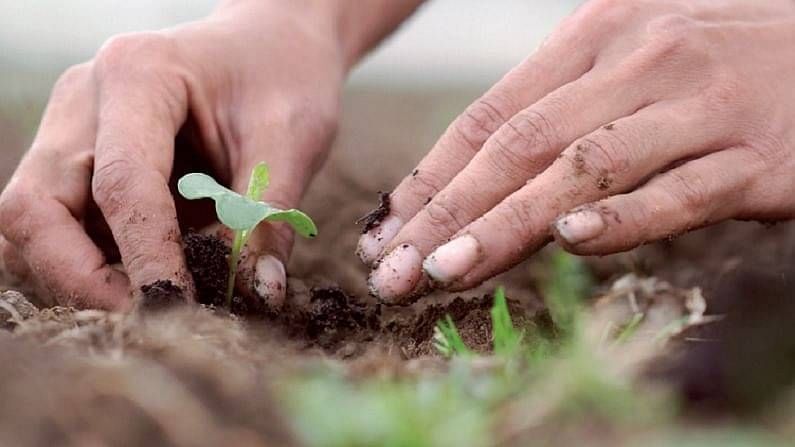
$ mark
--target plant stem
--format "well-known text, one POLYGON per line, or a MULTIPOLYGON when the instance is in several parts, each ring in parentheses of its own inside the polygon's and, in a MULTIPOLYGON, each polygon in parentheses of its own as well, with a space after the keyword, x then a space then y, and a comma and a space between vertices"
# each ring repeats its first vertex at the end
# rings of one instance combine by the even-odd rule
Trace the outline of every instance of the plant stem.
POLYGON ((234 235, 234 239, 229 260, 229 271, 227 288, 226 301, 227 308, 231 311, 232 302, 234 290, 237 271, 237 267, 244 240, 244 231, 235 231, 234 235))

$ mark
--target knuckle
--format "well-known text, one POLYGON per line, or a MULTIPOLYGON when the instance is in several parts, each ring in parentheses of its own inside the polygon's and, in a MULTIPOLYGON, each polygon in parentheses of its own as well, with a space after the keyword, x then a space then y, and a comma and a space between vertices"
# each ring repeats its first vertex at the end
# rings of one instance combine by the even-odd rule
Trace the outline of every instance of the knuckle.
POLYGON ((90 63, 84 63, 69 67, 60 75, 53 88, 53 91, 70 90, 77 84, 83 82, 90 73, 91 69, 90 63))
POLYGON ((607 11, 630 6, 633 2, 629 0, 595 0, 594 7, 601 11, 607 11))
POLYGON ((673 196, 674 200, 682 206, 685 212, 694 215, 701 215, 706 209, 709 204, 706 185, 703 179, 697 175, 686 175, 673 169, 669 174, 671 184, 668 189, 673 196))
POLYGON ((729 115, 731 111, 737 109, 735 106, 742 103, 741 98, 744 83, 739 77, 731 73, 722 73, 702 93, 702 99, 707 112, 719 113, 723 116, 729 115))
POLYGON ((92 182, 92 192, 94 199, 99 206, 111 213, 116 213, 114 212, 124 205, 125 197, 128 197, 130 192, 135 186, 137 180, 136 173, 140 171, 136 163, 128 157, 122 156, 116 156, 106 162, 96 165, 92 182))
POLYGON ((155 32, 144 32, 140 33, 124 34, 110 38, 100 49, 95 59, 94 67, 100 78, 125 76, 131 73, 149 73, 160 70, 169 65, 160 63, 173 60, 174 46, 172 39, 163 34, 155 32))
POLYGON ((478 100, 467 108, 459 118, 453 124, 452 128, 465 147, 472 152, 477 152, 493 133, 497 131, 506 120, 505 115, 501 110, 505 108, 503 100, 497 99, 492 94, 492 97, 485 97, 478 100))
POLYGON ((24 224, 30 204, 37 203, 38 200, 34 191, 17 185, 19 183, 11 183, 0 196, 0 233, 10 240, 15 240, 19 239, 20 233, 20 229, 24 230, 27 225, 24 224))
POLYGON ((709 60, 708 55, 702 49, 703 44, 698 32, 698 27, 696 22, 689 18, 681 15, 666 15, 654 19, 649 22, 646 29, 647 37, 646 43, 639 48, 630 60, 628 73, 647 72, 672 61, 679 61, 683 60, 703 62, 709 60))
POLYGON ((666 14, 654 18, 649 21, 646 28, 647 32, 652 36, 666 36, 670 37, 675 36, 680 36, 694 24, 693 20, 681 14, 666 14))
POLYGON ((434 233, 441 235, 448 235, 456 232, 464 226, 461 220, 462 211, 462 203, 458 200, 450 200, 444 197, 440 197, 431 201, 424 209, 425 220, 434 233))
POLYGON ((629 147, 621 137, 599 134, 582 139, 573 146, 574 153, 569 158, 575 173, 586 173, 599 179, 598 184, 599 189, 608 189, 615 175, 625 172, 630 168, 632 158, 629 147))
POLYGON ((518 199, 510 199, 504 201, 500 208, 500 217, 509 238, 518 242, 515 245, 519 252, 525 244, 524 243, 530 239, 532 235, 532 224, 536 219, 530 207, 518 199))
POLYGON ((496 171, 513 179, 525 179, 528 175, 541 169, 550 158, 550 154, 556 146, 553 128, 550 123, 543 114, 537 111, 525 110, 515 116, 498 130, 490 140, 494 146, 486 151, 486 156, 488 161, 496 171))

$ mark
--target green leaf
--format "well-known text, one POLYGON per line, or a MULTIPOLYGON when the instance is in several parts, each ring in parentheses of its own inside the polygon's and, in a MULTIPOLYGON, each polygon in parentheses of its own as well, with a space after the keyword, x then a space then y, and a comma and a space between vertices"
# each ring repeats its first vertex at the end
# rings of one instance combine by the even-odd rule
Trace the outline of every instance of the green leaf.
POLYGON ((272 212, 264 219, 270 221, 284 221, 291 225, 295 231, 303 237, 312 238, 317 236, 318 231, 314 222, 304 213, 299 210, 294 209, 286 210, 278 210, 273 207, 272 212))
POLYGON ((252 171, 246 196, 250 199, 256 201, 261 201, 262 195, 269 185, 269 168, 267 164, 262 162, 257 164, 252 171))
POLYGON ((254 169, 251 176, 247 196, 241 195, 219 184, 210 176, 199 173, 188 174, 180 179, 178 183, 178 191, 189 200, 209 198, 214 200, 217 215, 220 221, 232 230, 250 232, 263 220, 288 222, 298 234, 304 237, 315 237, 318 231, 313 221, 304 213, 296 209, 284 210, 274 208, 263 202, 252 199, 262 195, 269 182, 268 166, 264 163, 260 163, 254 169))
POLYGON ((444 320, 440 320, 434 328, 434 339, 433 343, 435 348, 443 355, 447 357, 460 356, 468 356, 472 355, 472 351, 470 351, 460 334, 451 316, 448 314, 444 320))
POLYGON ((178 189, 181 195, 187 199, 192 200, 204 198, 215 198, 227 193, 231 193, 232 191, 220 185, 211 177, 205 174, 199 173, 192 173, 184 176, 178 181, 178 189))
POLYGON ((492 335, 495 354, 509 357, 515 354, 521 346, 522 340, 524 335, 523 331, 516 329, 513 324, 504 291, 504 287, 501 286, 496 289, 494 296, 494 303, 491 310, 492 326, 492 335))
POLYGON ((239 231, 253 229, 272 212, 272 208, 261 202, 256 202, 233 192, 216 198, 216 212, 220 221, 229 228, 239 231))
POLYGON ((182 177, 178 183, 178 189, 181 195, 190 200, 206 198, 210 198, 214 200, 217 215, 220 221, 229 228, 237 231, 250 229, 254 227, 274 210, 263 202, 256 202, 220 185, 210 176, 199 173, 193 173, 182 177))

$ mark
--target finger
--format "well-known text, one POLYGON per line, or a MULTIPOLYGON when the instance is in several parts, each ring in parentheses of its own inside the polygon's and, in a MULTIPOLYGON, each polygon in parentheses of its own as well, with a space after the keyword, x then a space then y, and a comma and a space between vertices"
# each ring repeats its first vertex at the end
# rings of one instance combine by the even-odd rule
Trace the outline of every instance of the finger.
POLYGON ((174 137, 186 116, 187 90, 166 38, 153 35, 119 38, 106 45, 97 58, 95 73, 99 82, 99 117, 92 191, 95 199, 110 228, 135 291, 159 281, 166 281, 180 289, 188 300, 194 295, 193 283, 186 267, 174 202, 168 184, 174 157, 174 137))
POLYGON ((757 156, 745 149, 729 149, 694 160, 654 178, 647 184, 633 192, 614 196, 574 210, 556 220, 552 228, 555 239, 569 252, 584 255, 604 255, 628 250, 651 241, 667 238, 736 216, 745 202, 744 197, 754 179, 765 175, 765 167, 759 163, 757 156))
POLYGON ((16 250, 32 271, 40 288, 58 303, 83 308, 98 308, 110 310, 126 310, 129 306, 129 285, 125 275, 106 264, 104 256, 87 235, 65 206, 51 198, 13 193, 11 201, 4 204, 4 211, 18 215, 15 221, 3 226, 3 233, 10 241, 14 241, 16 250))
POLYGON ((27 279, 29 272, 27 265, 18 252, 6 239, 0 236, 0 276, 4 273, 10 276, 13 281, 18 282, 24 281, 27 279))
POLYGON ((55 86, 32 147, 23 160, 0 198, 0 230, 9 242, 3 254, 8 267, 19 266, 18 275, 35 274, 35 281, 46 299, 65 305, 111 309, 125 309, 129 304, 128 281, 124 275, 108 266, 102 253, 87 235, 78 220, 82 219, 89 192, 90 170, 96 124, 95 103, 95 92, 90 74, 91 65, 85 64, 69 69, 59 80, 55 86))
POLYGON ((550 239, 549 225, 560 214, 577 206, 630 190, 654 174, 678 160, 701 155, 725 147, 732 134, 723 131, 728 128, 727 123, 706 119, 708 115, 698 100, 658 103, 591 133, 570 145, 550 167, 522 188, 458 233, 459 237, 435 250, 424 262, 425 271, 442 286, 452 289, 466 289, 515 265, 550 239))
MULTIPOLYGON (((389 254, 397 247, 408 244, 412 250, 399 250, 394 257, 404 257, 415 249, 421 259, 474 220, 485 213, 550 165, 568 144, 605 123, 631 114, 644 105, 649 95, 644 84, 630 81, 611 72, 588 74, 548 95, 537 103, 518 113, 495 133, 468 165, 409 222, 404 226, 384 251, 389 254), (603 98, 605 101, 589 102, 588 98, 603 98)), ((380 272, 375 272, 372 284, 378 295, 403 295, 417 286, 410 280, 400 281, 401 288, 391 285, 394 281, 380 278, 380 272), (389 287, 390 291, 379 292, 389 287)), ((653 127, 655 118, 653 109, 638 115, 625 129, 616 132, 615 138, 623 138, 623 133, 648 131, 634 127, 653 127)), ((390 260, 382 268, 394 270, 389 276, 409 277, 408 272, 416 272, 418 267, 400 259, 390 260)), ((413 275, 419 281, 421 277, 413 275)))
MULTIPOLYGON (((319 164, 319 159, 333 137, 333 124, 317 122, 296 126, 292 119, 281 119, 269 123, 253 122, 250 130, 243 132, 242 153, 246 154, 233 180, 233 188, 242 194, 247 190, 250 174, 256 165, 262 162, 268 163, 270 170, 270 184, 260 199, 280 209, 297 208, 311 177, 319 164), (262 148, 278 148, 278 150, 268 150, 262 148)), ((262 301, 274 308, 280 307, 285 300, 287 284, 285 267, 289 259, 295 237, 292 228, 284 222, 263 222, 253 231, 241 256, 237 281, 238 290, 247 298, 262 301)), ((264 116, 273 115, 269 111, 256 108, 250 116, 264 116)))
POLYGON ((381 256, 385 246, 390 243, 403 225, 407 222, 459 172, 464 168, 491 136, 496 131, 518 112, 558 88, 579 78, 592 67, 595 56, 595 46, 593 42, 583 42, 578 33, 566 32, 553 37, 532 56, 507 74, 504 78, 470 106, 448 128, 439 140, 409 176, 405 177, 391 195, 391 210, 383 221, 366 232, 360 239, 357 252, 364 263, 371 265, 381 256), (572 57, 561 58, 557 55, 564 51, 572 57))

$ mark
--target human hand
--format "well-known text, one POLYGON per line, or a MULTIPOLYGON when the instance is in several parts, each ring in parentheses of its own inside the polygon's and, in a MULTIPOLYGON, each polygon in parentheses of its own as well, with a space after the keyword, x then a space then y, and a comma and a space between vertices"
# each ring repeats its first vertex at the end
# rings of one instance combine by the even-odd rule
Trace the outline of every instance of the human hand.
POLYGON ((553 238, 569 252, 586 255, 614 253, 730 218, 770 220, 792 218, 795 211, 795 58, 795 4, 791 1, 708 0, 684 1, 592 0, 563 22, 538 51, 520 64, 455 120, 414 173, 406 177, 391 195, 391 212, 381 224, 361 237, 358 254, 374 267, 369 280, 372 292, 386 302, 403 303, 433 286, 454 291, 468 289, 522 261, 553 238))
MULTIPOLYGON (((110 39, 90 62, 69 69, 56 84, 35 139, 0 198, 0 251, 8 268, 21 277, 31 273, 44 294, 65 305, 122 309, 130 305, 130 291, 159 280, 169 280, 191 298, 194 286, 185 263, 179 227, 200 227, 207 221, 180 215, 180 223, 170 185, 175 159, 175 136, 194 165, 200 159, 212 169, 214 175, 238 191, 244 191, 253 165, 266 160, 275 174, 263 200, 285 209, 296 206, 314 170, 321 164, 336 127, 339 89, 351 61, 334 36, 336 25, 324 9, 299 2, 261 1, 228 1, 207 19, 168 30, 125 35, 110 39), (126 273, 110 267, 116 245, 126 273), (103 229, 109 230, 111 238, 103 237, 103 229)), ((249 241, 246 261, 241 263, 238 287, 243 294, 256 294, 277 304, 284 298, 285 264, 291 250, 293 234, 285 224, 262 225, 249 241)))

